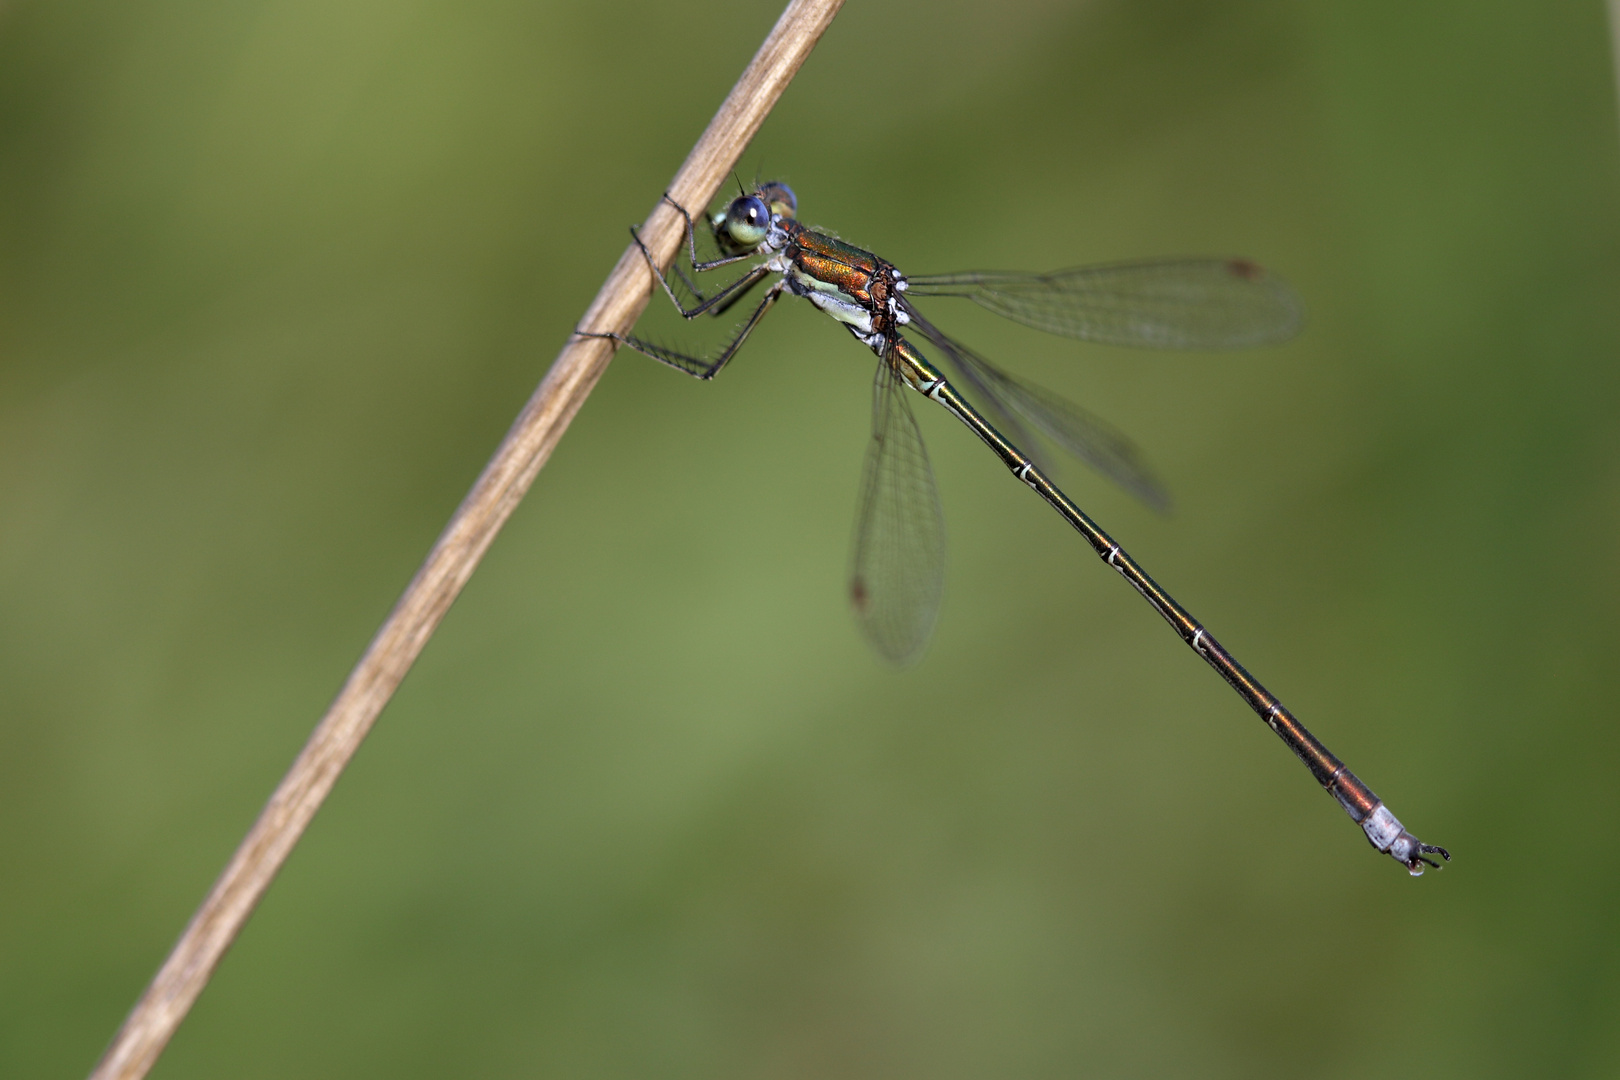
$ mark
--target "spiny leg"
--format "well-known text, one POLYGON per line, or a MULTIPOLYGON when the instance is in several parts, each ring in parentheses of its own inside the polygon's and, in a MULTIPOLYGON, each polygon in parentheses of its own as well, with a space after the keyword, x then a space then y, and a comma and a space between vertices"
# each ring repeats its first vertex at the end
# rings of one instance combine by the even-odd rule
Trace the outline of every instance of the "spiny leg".
MULTIPOLYGON (((757 279, 740 290, 727 290, 730 294, 719 306, 708 308, 708 314, 718 317, 722 315, 751 290, 757 279)), ((678 260, 672 264, 671 269, 680 279, 689 292, 700 301, 707 299, 704 293, 680 266, 678 260)), ((688 318, 696 316, 689 314, 688 318)), ((681 313, 686 314, 684 308, 681 313)))
MULTIPOLYGON (((751 292, 752 288, 767 275, 757 274, 747 275, 724 291, 729 294, 719 304, 708 309, 708 314, 714 317, 722 316, 747 295, 751 292)), ((705 299, 704 294, 681 268, 677 260, 671 267, 689 291, 701 301, 705 299)), ((688 314, 685 308, 680 309, 684 316, 692 318, 702 311, 701 307, 688 314)))
POLYGON ((786 287, 785 279, 770 287, 762 301, 729 344, 712 360, 694 356, 631 336, 580 330, 574 331, 577 336, 610 339, 696 378, 706 381, 712 379, 740 349, 747 338, 774 304, 786 287))
MULTIPOLYGON (((689 310, 676 295, 648 249, 639 237, 636 227, 631 225, 630 232, 635 242, 643 254, 650 270, 672 303, 685 319, 693 319, 725 301, 740 289, 746 291, 771 272, 766 266, 757 266, 741 277, 730 283, 712 296, 706 297, 697 289, 691 289, 700 302, 689 310)), ((727 261, 734 262, 750 257, 740 256, 727 261)), ((689 288, 692 283, 682 275, 689 288)))
POLYGON ((766 267, 759 267, 765 273, 752 273, 739 281, 736 287, 732 287, 727 290, 729 294, 717 305, 709 309, 709 315, 716 317, 724 316, 736 304, 745 298, 759 282, 772 272, 766 267))
POLYGON ((689 292, 696 296, 702 297, 702 292, 695 283, 680 266, 678 257, 672 262, 671 269, 680 279, 689 292))

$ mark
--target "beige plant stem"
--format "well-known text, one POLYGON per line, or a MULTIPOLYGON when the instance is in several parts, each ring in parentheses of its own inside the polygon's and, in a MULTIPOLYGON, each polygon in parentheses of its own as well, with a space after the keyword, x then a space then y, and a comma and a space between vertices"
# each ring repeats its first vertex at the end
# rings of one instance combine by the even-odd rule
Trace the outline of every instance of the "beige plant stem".
MULTIPOLYGON (((92 1073, 92 1080, 132 1080, 145 1076, 185 1016, 332 787, 610 361, 616 344, 600 338, 574 338, 566 345, 440 537, 235 854, 92 1073)), ((683 206, 706 206, 840 7, 844 0, 792 0, 675 177, 668 193, 683 206)), ((578 325, 585 329, 627 333, 646 306, 655 282, 640 252, 633 245, 625 251, 578 325)), ((661 266, 668 266, 682 239, 682 219, 668 204, 660 201, 646 221, 641 234, 661 266)))

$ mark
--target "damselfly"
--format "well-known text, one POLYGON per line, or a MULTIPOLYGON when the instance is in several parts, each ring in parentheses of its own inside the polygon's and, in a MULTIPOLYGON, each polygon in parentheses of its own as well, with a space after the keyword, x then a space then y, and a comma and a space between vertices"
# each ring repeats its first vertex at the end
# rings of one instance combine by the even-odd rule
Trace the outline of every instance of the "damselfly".
POLYGON ((936 328, 913 305, 917 297, 963 297, 1030 327, 1085 340, 1123 345, 1200 349, 1236 348, 1278 342, 1297 332, 1301 309, 1291 289, 1246 259, 1182 259, 1084 267, 1043 274, 978 272, 912 277, 875 255, 797 222, 797 200, 787 185, 772 181, 740 195, 708 220, 720 257, 700 261, 691 214, 665 197, 683 215, 690 270, 696 274, 757 259, 741 276, 706 296, 678 262, 675 271, 696 302, 687 307, 631 229, 662 289, 685 318, 723 314, 767 278, 776 278, 731 340, 712 359, 691 355, 636 337, 580 331, 583 336, 608 337, 699 379, 710 380, 728 363, 784 292, 809 300, 879 356, 874 388, 873 425, 858 505, 849 592, 861 626, 876 651, 898 664, 916 658, 931 635, 943 588, 944 524, 932 471, 905 389, 915 390, 962 421, 1025 483, 1082 535, 1291 748, 1364 831, 1374 848, 1397 859, 1415 876, 1449 852, 1411 836, 1385 805, 1050 480, 1033 455, 1032 427, 1146 501, 1162 507, 1166 496, 1129 443, 1098 420, 1050 392, 1016 378, 936 328), (909 331, 928 341, 982 404, 982 413, 904 336, 909 331))

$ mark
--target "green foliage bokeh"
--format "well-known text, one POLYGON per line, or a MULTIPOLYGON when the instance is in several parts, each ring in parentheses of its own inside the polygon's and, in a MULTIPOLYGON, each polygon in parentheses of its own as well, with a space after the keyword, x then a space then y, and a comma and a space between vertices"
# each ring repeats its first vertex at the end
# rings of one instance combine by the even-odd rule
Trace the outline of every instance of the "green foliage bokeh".
MULTIPOLYGON (((792 182, 804 217, 919 273, 1196 253, 1251 255, 1291 279, 1310 306, 1307 332, 1284 348, 1220 356, 1143 354, 1058 340, 938 303, 939 321, 1004 364, 1083 402, 1145 447, 1178 502, 1161 518, 1075 466, 1065 487, 1424 838, 1453 848, 1456 864, 1416 882, 1378 855, 1260 723, 1073 534, 945 416, 922 412, 951 530, 949 595, 932 650, 900 674, 868 655, 846 609, 843 584, 873 357, 803 305, 783 304, 723 378, 704 386, 627 353, 609 371, 153 1074, 158 1077, 1432 1077, 1613 1076, 1620 1067, 1620 733, 1620 573, 1620 142, 1603 5, 1151 0, 854 3, 840 16, 743 160, 742 172, 792 182)), ((625 244, 779 11, 767 3, 21 2, 0 13, 0 1075, 44 1078, 88 1071, 625 244)))

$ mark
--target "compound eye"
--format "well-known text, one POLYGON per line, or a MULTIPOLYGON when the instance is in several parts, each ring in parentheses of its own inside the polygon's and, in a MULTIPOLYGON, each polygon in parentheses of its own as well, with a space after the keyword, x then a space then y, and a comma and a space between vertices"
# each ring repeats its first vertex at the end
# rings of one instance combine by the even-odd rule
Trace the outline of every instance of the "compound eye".
POLYGON ((766 238, 770 225, 770 213, 763 200, 754 196, 742 196, 730 203, 726 216, 726 232, 737 245, 748 248, 756 247, 766 238))
POLYGON ((779 214, 785 218, 795 218, 797 206, 795 194, 788 185, 779 181, 773 181, 764 185, 758 194, 768 202, 773 213, 779 214))

